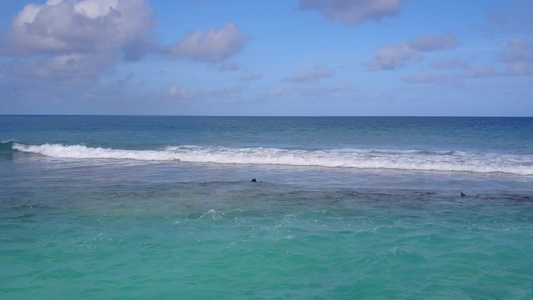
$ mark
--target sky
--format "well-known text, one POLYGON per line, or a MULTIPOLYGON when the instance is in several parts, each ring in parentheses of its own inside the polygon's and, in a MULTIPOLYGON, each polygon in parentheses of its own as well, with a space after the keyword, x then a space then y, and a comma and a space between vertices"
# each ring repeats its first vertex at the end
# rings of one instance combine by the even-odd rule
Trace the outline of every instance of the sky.
POLYGON ((0 2, 0 114, 207 115, 254 116, 533 116, 533 0, 176 0, 55 0, 41 1, 11 0, 0 2))

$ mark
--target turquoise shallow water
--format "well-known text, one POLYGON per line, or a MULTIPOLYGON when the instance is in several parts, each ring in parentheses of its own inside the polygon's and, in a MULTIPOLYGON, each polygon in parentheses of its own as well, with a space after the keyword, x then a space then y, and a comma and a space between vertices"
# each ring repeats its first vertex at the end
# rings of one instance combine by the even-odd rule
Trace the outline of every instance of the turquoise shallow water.
MULTIPOLYGON (((511 172, 469 172, 430 170, 289 165, 251 162, 260 151, 253 145, 261 138, 269 148, 312 151, 341 148, 330 141, 308 145, 290 137, 295 132, 283 133, 286 125, 306 121, 286 119, 268 125, 271 138, 248 132, 248 123, 231 118, 231 130, 215 126, 212 119, 194 119, 211 125, 193 132, 201 137, 176 135, 172 141, 156 137, 170 135, 156 128, 169 125, 166 118, 151 120, 148 132, 136 132, 147 120, 131 117, 126 120, 138 124, 131 129, 125 125, 117 129, 103 122, 100 140, 95 132, 99 118, 65 119, 48 123, 37 117, 24 117, 25 123, 10 123, 13 129, 2 133, 3 142, 0 157, 0 298, 5 299, 296 299, 531 299, 533 295, 533 177, 511 172), (204 145, 211 153, 201 152, 199 156, 220 155, 213 161, 187 162, 182 159, 148 160, 146 151, 169 151, 165 146, 204 145), (100 151, 109 154, 111 150, 141 151, 141 159, 83 157, 88 150, 105 145, 100 151), (25 152, 13 149, 15 143, 28 146, 62 143, 58 153, 25 152), (250 160, 245 164, 221 162, 234 156, 250 160), (148 144, 142 142, 149 131, 153 137, 148 144), (112 137, 129 136, 127 143, 112 137), (274 135, 280 136, 281 142, 276 146, 274 135), (68 145, 84 145, 75 151, 68 145), (216 142, 204 136, 219 136, 216 142), (241 157, 235 149, 248 154, 241 157)), ((513 155, 527 171, 531 146, 523 133, 515 133, 524 144, 515 151, 509 144, 498 145, 498 139, 511 139, 508 135, 497 138, 479 128, 482 136, 451 148, 434 142, 429 148, 414 147, 424 138, 416 127, 412 129, 400 128, 399 132, 414 131, 416 136, 403 135, 391 140, 390 132, 377 152, 364 152, 364 159, 371 160, 375 157, 390 164, 396 156, 409 155, 410 159, 441 167, 443 160, 434 153, 473 150, 489 154, 507 164, 506 155, 513 155), (481 147, 492 143, 491 149, 481 147)), ((351 155, 329 152, 323 163, 332 157, 349 161, 361 158, 352 153, 371 147, 371 141, 343 141, 351 155)), ((310 160, 317 152, 289 152, 295 160, 297 154, 310 160)), ((330 132, 327 119, 324 131, 330 132)), ((111 116, 105 121, 115 125, 111 116)), ((168 153, 157 152, 156 158, 168 153)))

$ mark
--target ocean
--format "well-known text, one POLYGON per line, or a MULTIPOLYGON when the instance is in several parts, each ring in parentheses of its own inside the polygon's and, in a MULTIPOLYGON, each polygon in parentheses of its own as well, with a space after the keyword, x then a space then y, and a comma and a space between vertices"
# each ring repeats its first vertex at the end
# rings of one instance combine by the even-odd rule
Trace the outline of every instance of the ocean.
POLYGON ((401 117, 212 117, 134 116, 5 116, 0 116, 0 299, 533 299, 533 118, 401 117))

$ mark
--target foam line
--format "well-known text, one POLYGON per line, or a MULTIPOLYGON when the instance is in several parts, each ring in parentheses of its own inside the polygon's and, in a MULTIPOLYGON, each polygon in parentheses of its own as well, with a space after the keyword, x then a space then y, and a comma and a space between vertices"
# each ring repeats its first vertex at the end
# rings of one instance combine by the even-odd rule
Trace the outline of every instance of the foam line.
POLYGON ((176 161, 200 163, 231 164, 281 165, 294 166, 311 166, 341 168, 420 170, 490 173, 498 172, 522 175, 533 175, 533 155, 514 155, 457 151, 438 151, 366 149, 295 150, 272 148, 236 148, 216 146, 170 146, 156 150, 135 150, 89 147, 82 145, 66 145, 56 144, 26 145, 14 143, 13 147, 16 151, 38 154, 50 157, 80 159, 102 159, 156 161, 176 161))

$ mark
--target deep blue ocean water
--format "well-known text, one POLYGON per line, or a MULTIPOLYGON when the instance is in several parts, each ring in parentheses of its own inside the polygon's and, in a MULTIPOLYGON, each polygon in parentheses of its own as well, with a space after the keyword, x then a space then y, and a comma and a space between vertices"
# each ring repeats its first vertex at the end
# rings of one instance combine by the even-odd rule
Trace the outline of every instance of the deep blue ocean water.
POLYGON ((0 116, 0 299, 252 299, 533 299, 533 118, 309 117, 172 117, 111 116, 0 116))

